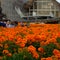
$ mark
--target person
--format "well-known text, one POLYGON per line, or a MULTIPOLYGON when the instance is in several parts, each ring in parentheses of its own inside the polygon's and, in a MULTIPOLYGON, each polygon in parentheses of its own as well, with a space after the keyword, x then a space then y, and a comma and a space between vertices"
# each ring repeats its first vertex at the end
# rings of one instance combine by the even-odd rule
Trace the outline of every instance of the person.
POLYGON ((22 22, 19 24, 23 27, 24 27, 24 23, 22 22))
POLYGON ((8 28, 12 27, 10 22, 9 19, 6 23, 6 27, 8 28))
POLYGON ((8 20, 6 23, 6 27, 8 28, 12 28, 18 25, 18 23, 19 22, 15 21, 8 20))
POLYGON ((5 27, 6 27, 6 23, 5 23, 2 21, 0 21, 0 26, 5 27))

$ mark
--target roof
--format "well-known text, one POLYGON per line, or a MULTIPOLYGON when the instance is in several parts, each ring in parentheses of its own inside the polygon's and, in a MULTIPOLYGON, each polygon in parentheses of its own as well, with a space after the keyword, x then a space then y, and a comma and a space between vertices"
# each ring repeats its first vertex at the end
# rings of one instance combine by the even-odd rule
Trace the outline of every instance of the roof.
POLYGON ((58 5, 60 6, 60 3, 55 0, 58 5))

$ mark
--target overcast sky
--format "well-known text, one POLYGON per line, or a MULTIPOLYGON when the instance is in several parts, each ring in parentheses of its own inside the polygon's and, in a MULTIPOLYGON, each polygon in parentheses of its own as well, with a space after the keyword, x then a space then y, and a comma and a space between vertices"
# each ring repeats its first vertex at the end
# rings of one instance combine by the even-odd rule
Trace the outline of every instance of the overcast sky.
POLYGON ((56 0, 59 2, 60 4, 60 0, 56 0))

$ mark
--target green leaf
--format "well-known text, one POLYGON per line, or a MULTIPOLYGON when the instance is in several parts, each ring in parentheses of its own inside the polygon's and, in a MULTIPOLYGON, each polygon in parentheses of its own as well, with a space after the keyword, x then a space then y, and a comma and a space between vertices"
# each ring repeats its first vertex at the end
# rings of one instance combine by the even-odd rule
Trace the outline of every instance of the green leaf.
POLYGON ((44 55, 43 53, 43 57, 51 57, 53 55, 53 51, 54 49, 58 49, 56 45, 52 43, 49 44, 44 46, 43 46, 45 53, 44 55))
POLYGON ((32 44, 37 50, 40 46, 40 42, 33 42, 32 44))
POLYGON ((59 37, 56 39, 59 44, 60 42, 60 37, 59 37))
POLYGON ((6 55, 5 57, 4 55, 2 60, 7 60, 6 55))

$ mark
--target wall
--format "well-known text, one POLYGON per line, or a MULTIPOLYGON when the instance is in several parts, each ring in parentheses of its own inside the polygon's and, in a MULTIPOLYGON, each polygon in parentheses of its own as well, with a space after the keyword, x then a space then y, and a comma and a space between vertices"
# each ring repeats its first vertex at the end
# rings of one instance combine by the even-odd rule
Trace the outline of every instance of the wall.
POLYGON ((3 9, 3 13, 7 15, 8 19, 15 20, 21 20, 20 17, 16 12, 13 7, 13 4, 15 0, 1 0, 1 5, 3 9))

